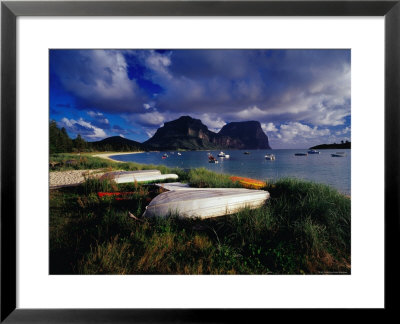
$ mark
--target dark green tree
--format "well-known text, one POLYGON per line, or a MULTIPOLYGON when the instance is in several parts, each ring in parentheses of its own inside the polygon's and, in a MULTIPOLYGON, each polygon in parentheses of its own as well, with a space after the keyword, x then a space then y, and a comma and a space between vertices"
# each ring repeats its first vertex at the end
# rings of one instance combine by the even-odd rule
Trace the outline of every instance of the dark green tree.
POLYGON ((66 128, 58 129, 56 121, 52 120, 51 122, 50 120, 49 131, 49 148, 50 154, 56 153, 71 152, 72 150, 72 141, 69 137, 65 129, 66 128))

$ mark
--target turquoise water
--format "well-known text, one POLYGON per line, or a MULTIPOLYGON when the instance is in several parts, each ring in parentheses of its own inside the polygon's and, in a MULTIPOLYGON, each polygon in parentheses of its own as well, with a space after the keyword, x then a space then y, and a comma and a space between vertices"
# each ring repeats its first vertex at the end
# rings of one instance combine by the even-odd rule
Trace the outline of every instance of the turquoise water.
POLYGON ((274 180, 285 177, 294 177, 312 181, 329 185, 337 189, 341 192, 347 194, 351 194, 351 150, 336 149, 334 150, 320 150, 321 154, 310 154, 307 156, 294 156, 294 153, 307 152, 307 150, 248 150, 249 154, 244 154, 245 150, 228 150, 223 152, 230 155, 230 159, 217 158, 219 151, 182 151, 180 156, 175 152, 148 152, 144 153, 112 156, 113 159, 120 161, 128 161, 146 164, 160 164, 172 167, 179 167, 185 169, 203 167, 216 172, 248 177, 263 180, 274 179, 274 180), (220 161, 218 164, 208 163, 208 152, 209 152, 220 161), (276 156, 276 160, 270 161, 265 159, 265 153, 272 153, 276 156), (337 152, 345 152, 345 157, 331 157, 331 153, 337 152), (167 159, 161 159, 164 153, 168 154, 167 159))

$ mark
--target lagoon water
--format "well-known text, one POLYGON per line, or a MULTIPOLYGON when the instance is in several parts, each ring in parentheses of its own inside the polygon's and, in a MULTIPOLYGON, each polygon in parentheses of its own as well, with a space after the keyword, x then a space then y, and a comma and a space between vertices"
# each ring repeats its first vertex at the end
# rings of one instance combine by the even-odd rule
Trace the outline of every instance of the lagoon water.
POLYGON ((119 161, 127 161, 155 165, 160 164, 172 167, 179 167, 185 169, 203 167, 216 172, 246 177, 263 180, 284 178, 285 177, 293 177, 325 184, 330 185, 345 194, 351 194, 351 150, 336 149, 334 150, 321 150, 319 154, 310 154, 307 156, 295 156, 294 153, 307 152, 307 150, 249 150, 250 154, 244 154, 245 150, 228 150, 223 152, 230 155, 230 158, 217 158, 218 151, 181 151, 179 156, 176 152, 148 152, 136 154, 120 155, 114 155, 112 158, 119 161), (208 162, 208 152, 220 161, 218 164, 208 162), (276 156, 276 160, 270 161, 265 159, 265 153, 271 153, 276 156), (331 154, 341 151, 345 153, 345 157, 332 157, 331 154), (164 153, 168 154, 167 159, 161 159, 164 153))

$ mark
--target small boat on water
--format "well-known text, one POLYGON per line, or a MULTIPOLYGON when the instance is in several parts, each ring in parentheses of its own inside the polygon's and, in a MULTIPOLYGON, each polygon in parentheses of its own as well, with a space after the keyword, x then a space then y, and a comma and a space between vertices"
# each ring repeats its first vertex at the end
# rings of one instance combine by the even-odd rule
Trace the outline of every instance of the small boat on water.
POLYGON ((202 219, 221 216, 234 213, 245 207, 253 209, 262 206, 270 196, 269 192, 262 190, 254 190, 242 188, 182 188, 178 186, 175 190, 172 188, 167 188, 173 190, 162 193, 154 198, 146 208, 143 217, 167 217, 170 215, 175 215, 185 218, 200 218, 202 219))
POLYGON ((209 163, 218 163, 218 160, 210 154, 208 158, 209 159, 209 163))
POLYGON ((331 156, 334 157, 344 157, 345 155, 345 153, 343 152, 335 152, 337 153, 332 153, 331 156))
POLYGON ((313 150, 309 150, 308 153, 309 154, 320 154, 320 152, 316 150, 312 149, 313 150))
POLYGON ((225 157, 225 153, 221 151, 218 155, 218 157, 225 157))
POLYGON ((168 155, 166 152, 164 155, 163 153, 162 159, 166 159, 168 156, 168 155))
POLYGON ((293 155, 298 156, 306 156, 309 154, 307 153, 296 153, 293 155))
POLYGON ((177 154, 177 155, 181 156, 182 155, 179 151, 177 154))
POLYGON ((266 160, 275 160, 275 155, 273 154, 266 154, 265 157, 266 160))
POLYGON ((245 152, 243 153, 245 154, 249 154, 251 153, 247 151, 245 152))
POLYGON ((226 154, 225 154, 224 158, 230 158, 230 155, 226 154))

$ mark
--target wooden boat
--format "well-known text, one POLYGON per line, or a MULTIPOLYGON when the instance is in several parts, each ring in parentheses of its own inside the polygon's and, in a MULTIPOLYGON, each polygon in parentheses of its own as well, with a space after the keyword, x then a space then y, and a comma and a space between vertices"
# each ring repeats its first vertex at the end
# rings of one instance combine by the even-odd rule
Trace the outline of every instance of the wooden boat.
POLYGON ((254 208, 261 207, 270 196, 267 191, 236 188, 190 188, 192 189, 177 190, 169 191, 162 193, 153 199, 147 207, 143 215, 145 217, 167 217, 170 215, 176 215, 185 218, 202 218, 202 219, 226 215, 234 213, 245 207, 254 208))
POLYGON ((305 153, 296 153, 293 155, 298 156, 306 156, 309 154, 305 153))
POLYGON ((109 172, 104 175, 99 179, 108 179, 113 180, 117 183, 141 182, 155 181, 160 180, 172 179, 176 179, 179 177, 175 174, 163 174, 158 170, 141 170, 139 171, 125 171, 109 172))

